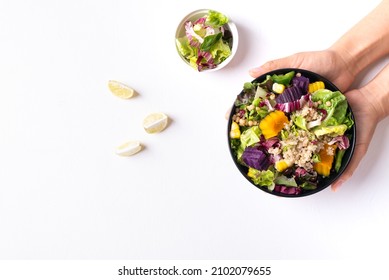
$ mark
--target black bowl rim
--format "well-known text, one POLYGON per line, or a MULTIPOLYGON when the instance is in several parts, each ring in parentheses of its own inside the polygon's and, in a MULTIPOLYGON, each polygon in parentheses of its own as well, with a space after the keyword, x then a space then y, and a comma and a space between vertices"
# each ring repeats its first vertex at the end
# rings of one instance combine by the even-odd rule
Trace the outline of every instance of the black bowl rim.
MULTIPOLYGON (((234 163, 240 172, 252 185, 261 190, 269 194, 281 197, 295 198, 304 197, 317 193, 327 188, 337 180, 342 174, 345 170, 349 164, 353 156, 355 148, 356 140, 356 124, 354 115, 351 107, 346 97, 348 105, 348 110, 354 123, 351 129, 347 130, 351 133, 352 137, 350 140, 350 146, 347 150, 343 158, 341 167, 339 171, 331 176, 322 179, 322 184, 313 190, 305 191, 298 195, 294 195, 286 194, 278 192, 270 191, 266 188, 263 188, 254 184, 251 179, 247 176, 247 172, 242 171, 247 168, 237 162, 230 144, 231 140, 230 138, 231 120, 235 110, 235 105, 233 104, 228 120, 227 132, 227 136, 229 151, 234 163)), ((305 76, 305 75, 309 76, 311 82, 317 81, 319 80, 324 82, 325 88, 334 91, 341 91, 333 83, 326 78, 321 75, 306 69, 298 68, 279 68, 281 69, 276 69, 263 74, 251 81, 254 82, 263 81, 267 75, 280 74, 284 74, 288 72, 293 71, 298 72, 305 76), (314 77, 313 81, 310 77, 314 77)), ((239 94, 240 94, 244 91, 242 90, 239 94)))

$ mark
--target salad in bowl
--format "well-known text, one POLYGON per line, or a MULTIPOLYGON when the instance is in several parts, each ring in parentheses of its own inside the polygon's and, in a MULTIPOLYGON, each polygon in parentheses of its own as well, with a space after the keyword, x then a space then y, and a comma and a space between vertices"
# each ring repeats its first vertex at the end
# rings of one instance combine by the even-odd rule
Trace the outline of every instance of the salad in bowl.
POLYGON ((175 41, 177 51, 181 58, 190 66, 199 72, 210 71, 214 71, 223 68, 232 58, 236 52, 238 44, 238 34, 236 26, 226 15, 214 10, 209 10, 203 9, 192 12, 183 19, 177 28, 175 41))
POLYGON ((347 166, 353 154, 355 142, 355 120, 351 109, 344 94, 337 89, 335 85, 319 75, 309 71, 301 69, 290 68, 272 71, 244 84, 243 89, 237 97, 231 111, 228 124, 228 137, 230 152, 237 167, 248 180, 257 187, 265 191, 279 196, 292 197, 304 196, 315 193, 327 187, 337 179, 347 166))

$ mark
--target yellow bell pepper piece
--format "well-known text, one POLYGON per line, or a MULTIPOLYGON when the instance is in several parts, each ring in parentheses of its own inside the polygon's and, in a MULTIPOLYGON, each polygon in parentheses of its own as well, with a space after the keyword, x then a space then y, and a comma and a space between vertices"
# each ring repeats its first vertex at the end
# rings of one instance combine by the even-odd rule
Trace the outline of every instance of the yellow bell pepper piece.
POLYGON ((230 137, 233 139, 239 139, 241 135, 240 129, 239 125, 235 122, 232 122, 230 132, 230 137))

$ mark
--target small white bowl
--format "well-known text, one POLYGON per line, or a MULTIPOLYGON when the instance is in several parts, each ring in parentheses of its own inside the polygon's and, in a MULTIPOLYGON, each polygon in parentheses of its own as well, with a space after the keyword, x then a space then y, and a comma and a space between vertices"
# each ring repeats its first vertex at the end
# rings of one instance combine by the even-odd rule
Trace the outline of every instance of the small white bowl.
MULTIPOLYGON (((231 32, 232 36, 231 54, 228 58, 214 68, 210 69, 205 69, 198 72, 210 72, 219 70, 226 66, 233 58, 237 51, 238 45, 238 31, 233 21, 226 15, 229 19, 228 23, 223 27, 231 32)), ((175 36, 175 39, 180 38, 186 35, 185 30, 185 24, 188 20, 193 22, 200 18, 204 16, 208 13, 210 9, 200 9, 190 13, 182 19, 177 28, 175 36)), ((190 67, 195 70, 190 64, 186 58, 182 56, 178 49, 177 45, 175 42, 177 52, 183 61, 190 67)))

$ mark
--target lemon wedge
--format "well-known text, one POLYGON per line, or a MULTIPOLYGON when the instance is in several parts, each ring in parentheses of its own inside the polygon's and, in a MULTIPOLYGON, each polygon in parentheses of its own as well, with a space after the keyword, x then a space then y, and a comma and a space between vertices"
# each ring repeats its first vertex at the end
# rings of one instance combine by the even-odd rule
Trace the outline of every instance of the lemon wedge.
POLYGON ((126 85, 120 82, 113 80, 109 80, 108 82, 108 86, 111 92, 116 96, 124 99, 128 99, 132 97, 134 94, 134 89, 133 89, 126 85))
POLYGON ((143 126, 146 132, 150 134, 155 133, 157 133, 163 131, 166 127, 168 123, 168 116, 163 113, 153 113, 149 115, 143 120, 143 126))
POLYGON ((129 141, 121 145, 116 148, 116 154, 120 155, 121 156, 130 156, 135 154, 139 152, 142 148, 142 146, 140 142, 138 141, 129 141))

